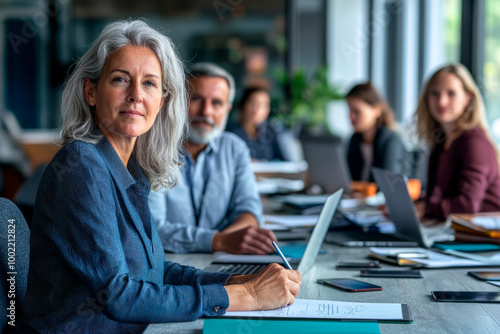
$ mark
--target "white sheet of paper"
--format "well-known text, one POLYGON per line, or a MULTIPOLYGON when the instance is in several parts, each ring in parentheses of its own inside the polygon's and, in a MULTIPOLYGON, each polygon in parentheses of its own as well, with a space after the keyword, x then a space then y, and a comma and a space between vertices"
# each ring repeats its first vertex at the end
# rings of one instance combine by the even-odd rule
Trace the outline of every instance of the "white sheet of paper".
POLYGON ((361 205, 361 203, 359 199, 353 198, 344 198, 343 200, 342 198, 339 204, 339 207, 345 209, 350 209, 355 208, 361 205))
POLYGON ((300 180, 292 180, 281 178, 261 178, 257 180, 257 186, 260 193, 275 193, 280 190, 295 191, 300 191, 304 189, 304 181, 300 180))
POLYGON ((274 194, 278 192, 278 186, 275 184, 268 183, 264 182, 257 182, 257 190, 259 193, 260 194, 274 194))
POLYGON ((447 253, 461 258, 463 258, 475 261, 481 262, 484 264, 500 265, 500 252, 494 254, 490 256, 485 256, 474 254, 462 252, 454 250, 449 249, 444 251, 447 253))
POLYGON ((403 317, 401 304, 381 303, 363 303, 302 299, 296 299, 293 305, 273 310, 262 311, 226 312, 225 317, 255 317, 278 318, 298 318, 321 319, 367 319, 388 320, 392 319, 397 320, 403 320, 403 317))
POLYGON ((261 228, 273 231, 288 231, 290 228, 287 227, 282 225, 276 224, 265 224, 260 226, 261 228))
POLYGON ((384 195, 380 190, 376 195, 370 196, 366 198, 365 199, 365 204, 375 207, 377 207, 386 203, 386 200, 384 195))
POLYGON ((345 216, 352 221, 353 221, 359 225, 365 226, 369 226, 380 222, 386 219, 384 213, 379 210, 373 209, 368 210, 359 210, 355 212, 348 212, 344 213, 345 216))
POLYGON ((473 223, 482 227, 489 230, 500 230, 500 217, 493 217, 480 216, 472 218, 472 223, 473 223))
POLYGON ((254 173, 299 173, 307 170, 308 166, 306 161, 300 161, 296 162, 288 161, 280 161, 262 162, 251 162, 251 168, 254 173))
MULTIPOLYGON (((485 263, 468 259, 461 258, 432 251, 427 249, 421 248, 380 248, 374 247, 369 249, 372 252, 381 255, 394 255, 400 253, 425 253, 428 257, 428 259, 412 258, 407 258, 408 260, 419 263, 423 264, 425 267, 432 268, 459 267, 462 266, 481 266, 485 263)), ((401 258, 405 258, 403 255, 401 258)))
POLYGON ((328 196, 329 195, 312 195, 292 194, 294 195, 280 196, 275 196, 276 200, 300 206, 305 205, 320 205, 324 204, 328 196))
POLYGON ((392 234, 396 233, 396 229, 394 223, 390 221, 384 221, 376 224, 377 227, 379 232, 381 233, 392 234))
POLYGON ((292 227, 297 227, 312 226, 316 224, 319 217, 319 215, 264 215, 262 220, 267 223, 278 224, 284 226, 294 228, 292 227))

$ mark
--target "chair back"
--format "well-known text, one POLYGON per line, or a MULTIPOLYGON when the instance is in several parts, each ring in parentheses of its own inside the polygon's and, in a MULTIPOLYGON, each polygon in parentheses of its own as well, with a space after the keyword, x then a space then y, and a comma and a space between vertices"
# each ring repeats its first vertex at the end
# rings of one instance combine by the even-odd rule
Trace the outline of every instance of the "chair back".
POLYGON ((14 203, 5 198, 0 198, 0 266, 0 284, 2 291, 0 298, 0 308, 7 311, 7 317, 1 317, 0 324, 0 332, 6 332, 13 329, 12 324, 18 324, 22 316, 23 304, 27 286, 29 262, 30 234, 29 228, 23 215, 14 203))
POLYGON ((48 164, 42 163, 36 170, 25 182, 21 187, 14 198, 14 202, 24 216, 27 222, 29 227, 31 227, 31 222, 35 205, 35 202, 38 189, 40 183, 44 172, 48 164))

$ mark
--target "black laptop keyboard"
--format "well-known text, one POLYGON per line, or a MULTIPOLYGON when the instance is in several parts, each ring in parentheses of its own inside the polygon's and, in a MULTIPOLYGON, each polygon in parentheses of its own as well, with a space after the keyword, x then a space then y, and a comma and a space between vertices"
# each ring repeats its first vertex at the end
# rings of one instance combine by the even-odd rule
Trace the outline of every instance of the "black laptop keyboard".
POLYGON ((238 273, 243 275, 250 274, 255 274, 259 272, 264 269, 267 265, 265 264, 229 264, 223 266, 219 268, 218 272, 229 273, 238 273))

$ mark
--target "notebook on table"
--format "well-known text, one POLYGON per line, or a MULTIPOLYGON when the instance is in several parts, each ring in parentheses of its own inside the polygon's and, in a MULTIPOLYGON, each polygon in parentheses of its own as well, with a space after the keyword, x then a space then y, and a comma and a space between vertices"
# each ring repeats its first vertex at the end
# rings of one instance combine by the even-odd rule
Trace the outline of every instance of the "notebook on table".
MULTIPOLYGON (((303 276, 313 266, 324 240, 329 227, 341 198, 343 190, 341 189, 328 197, 323 207, 309 239, 303 256, 299 259, 290 259, 289 262, 293 269, 297 269, 303 276)), ((267 255, 233 255, 229 254, 220 256, 213 261, 205 270, 211 272, 231 272, 243 274, 247 274, 256 273, 263 269, 270 263, 277 263, 282 264, 282 260, 279 256, 267 255)))

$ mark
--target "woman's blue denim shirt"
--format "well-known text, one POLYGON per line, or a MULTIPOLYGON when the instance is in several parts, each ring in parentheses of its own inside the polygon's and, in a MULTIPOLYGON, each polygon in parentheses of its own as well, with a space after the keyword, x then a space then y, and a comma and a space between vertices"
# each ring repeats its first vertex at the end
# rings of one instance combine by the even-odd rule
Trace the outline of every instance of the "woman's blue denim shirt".
POLYGON ((206 273, 195 268, 165 261, 163 248, 148 205, 149 183, 134 158, 130 158, 127 169, 107 139, 103 137, 96 145, 76 140, 68 144, 59 151, 46 169, 38 190, 31 232, 30 264, 25 304, 25 324, 39 332, 85 333, 94 332, 107 333, 140 332, 151 322, 191 321, 202 316, 222 315, 230 304, 223 285, 230 275, 224 274, 206 273))

